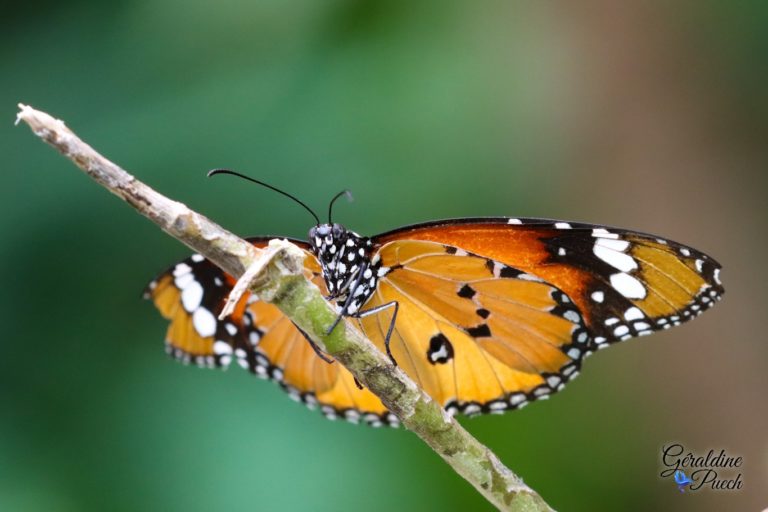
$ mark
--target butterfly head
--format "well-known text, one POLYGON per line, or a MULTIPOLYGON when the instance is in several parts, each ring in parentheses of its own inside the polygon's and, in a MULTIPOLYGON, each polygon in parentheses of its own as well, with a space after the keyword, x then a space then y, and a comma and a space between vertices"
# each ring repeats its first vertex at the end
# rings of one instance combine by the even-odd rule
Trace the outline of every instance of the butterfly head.
POLYGON ((312 250, 321 262, 328 263, 334 259, 346 242, 348 231, 341 224, 335 223, 323 223, 312 227, 309 231, 308 239, 312 250))

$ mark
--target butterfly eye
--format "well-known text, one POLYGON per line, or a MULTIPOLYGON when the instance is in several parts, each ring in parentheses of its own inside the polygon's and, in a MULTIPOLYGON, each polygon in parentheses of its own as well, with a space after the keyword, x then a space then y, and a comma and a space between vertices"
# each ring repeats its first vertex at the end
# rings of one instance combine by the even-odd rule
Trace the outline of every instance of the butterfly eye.
POLYGON ((332 229, 332 234, 334 238, 337 238, 342 236, 345 231, 344 227, 339 224, 334 223, 332 229))

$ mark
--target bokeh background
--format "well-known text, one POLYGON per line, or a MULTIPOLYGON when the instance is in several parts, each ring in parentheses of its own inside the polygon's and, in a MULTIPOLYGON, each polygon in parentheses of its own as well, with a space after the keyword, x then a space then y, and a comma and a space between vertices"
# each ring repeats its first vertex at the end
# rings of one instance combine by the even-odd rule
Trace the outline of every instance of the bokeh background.
POLYGON ((768 163, 768 13, 763 2, 493 2, 277 1, 83 0, 4 3, 0 20, 0 150, 3 156, 0 210, 0 509, 5 510, 481 510, 489 506, 411 433, 334 423, 290 401, 278 388, 238 370, 206 371, 177 364, 163 355, 164 320, 138 295, 147 280, 189 251, 81 175, 70 163, 12 122, 19 100, 59 116, 97 149, 167 195, 186 203, 242 235, 279 234, 302 237, 311 223, 307 213, 276 194, 233 179, 206 180, 206 170, 226 165, 288 189, 321 211, 336 191, 351 187, 357 201, 337 207, 337 219, 367 235, 428 219, 485 215, 540 216, 624 226, 659 234, 695 246, 721 260, 727 293, 724 302, 691 324, 612 348, 589 359, 582 376, 554 398, 511 414, 461 421, 554 506, 563 510, 761 510, 768 505, 768 355, 766 309, 766 167, 768 163), (744 457, 742 491, 678 493, 671 481, 658 478, 660 448, 674 440, 697 452, 722 448, 744 457))

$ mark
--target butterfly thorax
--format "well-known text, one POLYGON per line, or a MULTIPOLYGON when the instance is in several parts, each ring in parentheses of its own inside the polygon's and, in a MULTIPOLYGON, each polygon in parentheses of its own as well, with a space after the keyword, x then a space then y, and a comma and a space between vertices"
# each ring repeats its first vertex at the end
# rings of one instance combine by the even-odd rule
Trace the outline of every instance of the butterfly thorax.
POLYGON ((321 266, 324 279, 331 298, 336 299, 339 304, 344 304, 351 293, 352 298, 346 313, 355 314, 374 292, 378 281, 379 262, 371 260, 372 241, 349 230, 338 224, 321 224, 312 228, 309 232, 309 243, 321 266))

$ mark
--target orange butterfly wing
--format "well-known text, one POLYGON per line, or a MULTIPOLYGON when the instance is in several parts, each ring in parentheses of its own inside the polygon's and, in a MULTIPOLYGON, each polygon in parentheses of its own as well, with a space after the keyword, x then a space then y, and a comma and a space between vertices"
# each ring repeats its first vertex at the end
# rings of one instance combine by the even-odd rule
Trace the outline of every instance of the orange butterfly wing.
MULTIPOLYGON (((384 244, 378 253, 385 272, 380 278, 375 294, 365 305, 365 309, 374 308, 396 300, 399 308, 390 347, 394 357, 403 370, 430 395, 452 412, 471 414, 483 412, 499 412, 523 406, 532 400, 549 396, 577 374, 581 360, 589 345, 589 334, 581 316, 571 300, 560 290, 536 277, 495 261, 441 243, 409 240, 398 240, 384 244)), ((393 315, 392 309, 358 319, 359 324, 370 339, 383 351, 385 334, 393 315)))
MULTIPOLYGON (((432 396, 454 413, 502 412, 548 396, 578 374, 582 358, 597 347, 681 323, 697 315, 721 298, 720 267, 713 259, 692 248, 644 234, 599 226, 532 219, 497 218, 444 221, 407 227, 375 237, 374 259, 384 265, 375 292, 362 309, 371 309, 396 300, 400 307, 390 348, 399 365, 432 396)), ((163 315, 171 320, 166 340, 169 352, 179 359, 203 366, 227 366, 233 358, 257 375, 277 381, 295 399, 321 408, 328 418, 342 417, 375 425, 398 423, 370 391, 358 389, 351 374, 339 364, 328 364, 317 355, 302 333, 273 306, 244 296, 233 315, 221 322, 215 319, 235 281, 198 254, 173 267, 150 284, 147 292, 163 315)), ((361 329, 383 351, 385 333, 395 311, 390 309, 356 320, 361 329)), ((306 274, 327 294, 318 263, 304 242, 295 241, 307 251, 306 274)), ((251 239, 256 246, 266 245, 268 238, 251 239)))
POLYGON ((584 318, 593 336, 593 347, 600 348, 610 343, 648 334, 655 330, 666 329, 695 317, 720 299, 724 291, 719 278, 721 266, 712 258, 695 249, 651 235, 601 226, 537 219, 479 218, 441 221, 402 228, 376 237, 378 245, 403 239, 433 241, 454 246, 492 259, 537 276, 561 290, 574 301, 584 318))
MULTIPOLYGON (((273 305, 256 300, 248 292, 242 297, 232 315, 221 321, 217 318, 236 280, 200 255, 193 255, 164 272, 149 284, 145 291, 145 298, 151 299, 164 317, 171 321, 165 339, 167 353, 180 361, 202 367, 228 367, 233 360, 259 377, 275 381, 294 399, 314 408, 319 407, 327 418, 341 417, 354 422, 363 421, 374 426, 386 424, 397 425, 398 421, 368 389, 359 389, 349 371, 338 363, 330 364, 320 358, 298 328, 273 305)), ((305 263, 306 275, 326 294, 326 289, 316 258, 307 251, 305 263)), ((266 247, 269 238, 251 238, 250 242, 257 247, 266 247)), ((306 242, 291 240, 306 250, 306 242)))

